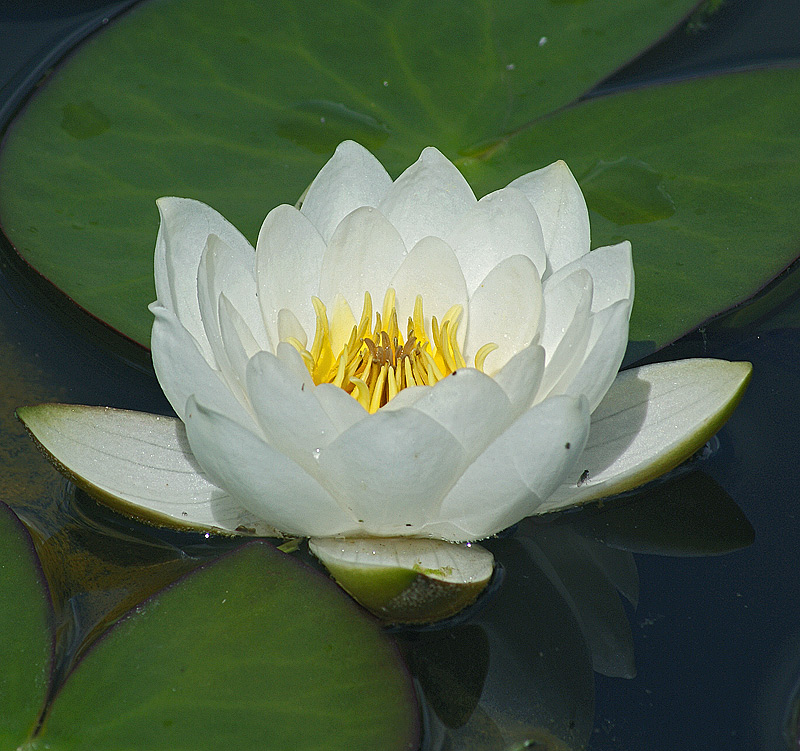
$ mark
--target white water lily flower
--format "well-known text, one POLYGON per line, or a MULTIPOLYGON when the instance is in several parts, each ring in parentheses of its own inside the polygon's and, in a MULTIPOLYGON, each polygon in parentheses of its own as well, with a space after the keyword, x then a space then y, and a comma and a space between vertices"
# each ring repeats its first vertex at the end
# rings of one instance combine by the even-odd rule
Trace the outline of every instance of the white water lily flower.
POLYGON ((193 200, 163 197, 155 261, 156 289, 152 350, 156 374, 179 419, 106 409, 58 405, 21 408, 18 414, 42 446, 75 481, 123 509, 157 521, 209 529, 317 537, 408 536, 455 541, 483 540, 531 514, 554 510, 637 486, 683 461, 720 427, 741 396, 750 374, 750 364, 703 360, 653 365, 617 375, 626 346, 633 295, 633 272, 629 242, 590 251, 588 211, 577 183, 563 161, 523 176, 478 201, 460 172, 438 151, 430 147, 394 182, 369 151, 345 141, 311 184, 301 208, 279 205, 264 220, 255 250, 230 223, 208 206, 193 200))

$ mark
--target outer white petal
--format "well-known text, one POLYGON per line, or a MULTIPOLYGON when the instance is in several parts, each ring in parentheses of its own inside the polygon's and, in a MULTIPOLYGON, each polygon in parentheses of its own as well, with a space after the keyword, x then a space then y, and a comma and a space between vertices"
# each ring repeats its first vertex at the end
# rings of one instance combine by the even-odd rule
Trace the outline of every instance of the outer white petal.
POLYGON ((544 372, 545 354, 544 349, 539 345, 534 344, 523 349, 513 357, 495 374, 494 379, 503 390, 511 403, 515 419, 532 405, 540 384, 544 372))
POLYGON ((471 360, 479 348, 489 342, 494 342, 499 348, 487 356, 485 367, 486 373, 493 374, 517 353, 530 344, 537 332, 542 312, 542 296, 541 283, 535 266, 528 256, 516 255, 505 259, 490 272, 478 287, 469 302, 469 321, 465 346, 465 357, 471 360))
POLYGON ((89 493, 122 512, 157 524, 235 532, 239 526, 265 535, 274 534, 273 530, 247 512, 223 490, 207 478, 192 455, 182 423, 174 418, 108 408, 57 404, 19 408, 18 416, 61 471, 89 493))
POLYGON ((220 327, 220 341, 224 349, 229 371, 226 375, 226 379, 231 386, 231 390, 243 404, 248 404, 249 400, 246 393, 245 370, 248 361, 256 352, 261 351, 244 321, 224 294, 219 297, 218 316, 220 327))
POLYGON ((589 415, 585 400, 562 396, 551 398, 527 411, 488 447, 486 451, 467 469, 446 497, 438 513, 441 524, 430 528, 431 534, 455 541, 482 539, 498 532, 534 513, 574 467, 588 436, 589 415))
POLYGON ((501 387, 490 377, 474 369, 464 368, 456 371, 439 383, 414 403, 414 408, 435 420, 456 438, 464 449, 466 461, 471 462, 512 422, 513 416, 511 403, 501 387))
POLYGON ((412 386, 402 390, 385 405, 381 409, 381 411, 394 411, 413 406, 421 398, 433 388, 433 386, 412 386))
POLYGON ((615 379, 625 354, 628 340, 628 321, 630 314, 630 302, 623 299, 595 314, 590 321, 592 327, 583 360, 576 372, 570 373, 568 379, 558 383, 551 393, 584 394, 588 401, 590 411, 594 411, 615 379))
POLYGON ((427 147, 422 152, 418 160, 406 170, 394 183, 378 206, 381 211, 398 230, 407 248, 411 248, 422 238, 430 235, 442 238, 452 232, 461 216, 471 209, 477 202, 471 188, 456 167, 434 147, 427 147))
POLYGON ((545 292, 551 285, 555 286, 576 270, 583 269, 589 272, 593 281, 593 290, 592 311, 596 312, 611 305, 620 300, 626 299, 632 302, 634 294, 634 272, 632 260, 631 246, 628 240, 613 246, 605 246, 596 249, 560 269, 546 280, 543 285, 545 292))
POLYGON ((580 187, 567 166, 562 160, 513 180, 509 185, 522 191, 532 203, 539 217, 543 233, 550 268, 552 273, 590 251, 590 231, 588 211, 580 187))
POLYGON ((583 454, 575 467, 575 476, 556 490, 538 511, 550 511, 629 490, 657 477, 676 466, 701 447, 725 422, 739 401, 749 381, 752 367, 749 363, 704 359, 696 359, 649 365, 620 373, 593 415, 590 436, 583 454), (588 478, 578 486, 577 481, 584 471, 588 471, 588 478))
POLYGON ((257 342, 259 349, 272 350, 272 345, 263 322, 259 306, 255 274, 255 255, 252 247, 232 247, 216 235, 209 235, 198 269, 196 293, 204 327, 209 340, 219 336, 218 308, 220 295, 224 294, 235 308, 257 342))
MULTIPOLYGON (((250 317, 259 328, 263 341, 268 341, 258 309, 255 280, 251 270, 245 267, 226 244, 215 235, 211 235, 208 239, 199 267, 197 281, 197 293, 204 329, 213 355, 216 368, 223 376, 229 388, 240 402, 246 403, 247 399, 242 387, 242 375, 232 363, 243 346, 229 337, 230 352, 223 341, 220 320, 221 299, 224 291, 238 299, 241 309, 251 308, 250 317)), ((254 259, 252 249, 248 254, 251 267, 254 259)), ((248 338, 253 339, 252 330, 248 338)), ((228 334, 233 333, 229 327, 228 334)))
POLYGON ((353 533, 356 527, 348 515, 317 482, 289 458, 271 448, 260 438, 218 412, 200 405, 192 398, 187 405, 186 431, 193 454, 208 476, 254 515, 284 533, 299 536, 328 536, 353 533))
POLYGON ((529 256, 542 277, 547 267, 543 235, 538 217, 531 203, 522 192, 514 188, 505 188, 482 197, 475 206, 461 218, 457 226, 445 239, 457 255, 466 279, 468 291, 471 295, 489 272, 505 258, 517 254, 529 256))
POLYGON ((548 286, 544 298, 544 322, 540 342, 546 353, 545 371, 536 400, 544 399, 558 382, 567 382, 577 370, 583 360, 591 331, 591 319, 592 279, 585 270, 578 270, 557 285, 548 286))
POLYGON ((217 235, 229 246, 242 254, 252 253, 252 247, 237 229, 212 208, 198 201, 172 197, 164 197, 157 200, 161 221, 156 243, 155 256, 155 279, 158 304, 173 312, 198 343, 201 352, 211 362, 210 351, 202 323, 197 296, 196 281, 201 257, 209 235, 217 235))
POLYGON ((365 148, 353 141, 346 141, 339 144, 330 160, 326 163, 308 188, 301 210, 328 243, 337 226, 345 216, 360 206, 377 206, 392 184, 392 180, 380 162, 365 148))
POLYGON ((386 291, 394 274, 400 266, 406 253, 406 249, 397 231, 378 209, 363 207, 356 210, 343 219, 335 231, 325 252, 319 279, 318 295, 326 305, 332 304, 337 294, 341 295, 359 311, 366 291, 371 293, 374 308, 380 309, 386 291))
POLYGON ((386 536, 418 534, 433 517, 437 505, 463 466, 464 452, 458 441, 436 421, 412 409, 395 411, 380 410, 343 433, 320 453, 319 462, 328 488, 361 524, 362 535, 386 536))
POLYGON ((312 223, 299 210, 287 205, 281 205, 270 211, 261 227, 256 248, 256 273, 259 291, 259 301, 265 323, 272 341, 276 346, 278 341, 277 323, 279 312, 282 308, 287 308, 295 314, 304 330, 313 336, 315 320, 311 297, 317 293, 321 264, 326 245, 312 223))
POLYGON ((258 422, 269 444, 277 450, 286 455, 315 477, 320 450, 329 444, 339 433, 315 396, 311 387, 306 391, 305 384, 292 370, 271 353, 259 352, 249 362, 247 368, 247 387, 258 422))
POLYGON ((219 371, 211 367, 203 356, 199 346, 191 335, 182 325, 174 313, 154 303, 149 307, 155 317, 151 339, 151 349, 154 368, 160 384, 168 400, 179 417, 184 418, 186 402, 192 394, 198 394, 205 401, 243 425, 256 428, 247 408, 234 397, 227 383, 219 371))
POLYGON ((467 289, 460 265, 453 250, 441 239, 430 236, 421 240, 406 257, 392 280, 390 285, 396 290, 398 319, 403 330, 404 324, 413 313, 416 295, 422 296, 426 330, 430 332, 430 319, 434 314, 439 322, 452 305, 458 304, 462 306, 463 312, 457 333, 459 342, 463 347, 466 330, 468 326, 468 298, 467 289))

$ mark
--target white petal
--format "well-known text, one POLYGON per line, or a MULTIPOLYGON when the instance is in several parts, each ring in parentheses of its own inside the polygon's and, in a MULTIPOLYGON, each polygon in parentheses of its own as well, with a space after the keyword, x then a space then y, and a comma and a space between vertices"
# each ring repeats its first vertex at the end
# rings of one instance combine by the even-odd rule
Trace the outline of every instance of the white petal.
POLYGON ((361 145, 350 140, 339 144, 330 160, 326 163, 311 184, 303 201, 301 211, 312 223, 326 242, 330 240, 337 226, 343 218, 360 206, 377 206, 392 184, 391 178, 377 159, 361 145))
POLYGON ((576 270, 581 269, 588 271, 592 278, 593 286, 592 312, 596 312, 624 299, 632 301, 634 294, 634 273, 630 243, 626 241, 613 246, 605 246, 596 249, 560 269, 543 283, 545 294, 549 285, 556 285, 576 270))
POLYGON ((397 296, 398 321, 402 330, 406 329, 404 323, 412 316, 417 294, 422 296, 426 331, 430 332, 430 320, 433 315, 440 321, 450 307, 457 304, 462 306, 463 312, 459 325, 457 338, 462 346, 465 338, 465 332, 468 325, 468 298, 466 284, 458 261, 452 249, 441 239, 434 237, 426 237, 415 246, 404 260, 391 282, 397 296))
POLYGON ((421 398, 433 388, 433 386, 411 386, 402 390, 385 405, 381 409, 381 411, 394 411, 413 406, 421 398))
POLYGON ((306 389, 314 387, 313 381, 304 360, 294 346, 286 342, 281 342, 278 346, 276 354, 277 358, 288 368, 289 368, 296 378, 303 383, 306 389))
POLYGON ((522 192, 514 188, 505 188, 482 197, 469 212, 462 216, 454 230, 445 239, 454 250, 463 270, 469 292, 471 295, 490 271, 505 258, 517 254, 528 256, 536 267, 541 278, 547 267, 543 235, 538 217, 531 203, 522 192))
POLYGON ((377 209, 367 207, 356 210, 343 219, 336 229, 325 253, 320 274, 318 295, 326 305, 332 304, 336 295, 340 294, 349 302, 360 310, 365 292, 370 292, 374 305, 378 310, 394 274, 400 266, 405 255, 405 247, 397 231, 377 209))
POLYGON ((547 396, 558 382, 567 382, 577 370, 583 360, 591 331, 591 321, 592 279, 585 270, 578 270, 557 285, 549 286, 544 297, 544 323, 540 342, 546 353, 545 370, 536 400, 539 401, 547 396))
POLYGON ((226 355, 227 365, 229 372, 225 373, 227 382, 231 386, 231 390, 240 402, 247 404, 249 400, 246 393, 245 369, 248 361, 251 356, 260 350, 254 340, 246 324, 224 294, 219 297, 218 314, 220 325, 220 339, 226 355))
POLYGON ((589 252, 590 246, 590 230, 588 212, 580 187, 567 166, 562 160, 522 176, 508 185, 522 191, 532 203, 539 217, 543 233, 546 251, 551 271, 555 271, 589 252))
POLYGON ((411 248, 422 238, 430 235, 442 238, 452 232, 461 216, 473 207, 477 202, 469 185, 455 166, 435 148, 427 147, 423 151, 416 163, 407 168, 394 183, 378 206, 381 211, 398 230, 407 248, 411 248))
POLYGON ((487 357, 485 367, 486 373, 493 374, 517 353, 530 344, 538 330, 542 309, 542 296, 541 283, 535 266, 528 256, 516 255, 505 259, 488 274, 472 296, 469 303, 469 322, 465 346, 465 358, 471 361, 478 349, 489 342, 493 342, 500 347, 487 357))
MULTIPOLYGON (((243 310, 252 306, 251 320, 255 312, 256 323, 261 330, 262 337, 266 337, 258 308, 254 277, 250 269, 245 268, 233 251, 214 234, 208 238, 199 267, 197 279, 197 295, 203 324, 206 336, 214 356, 214 363, 225 379, 230 389, 241 402, 246 402, 246 397, 241 388, 240 378, 231 364, 229 355, 235 354, 227 352, 222 339, 219 316, 220 298, 224 290, 237 298, 243 310)), ((252 266, 253 254, 250 250, 249 257, 252 266)))
POLYGON ((502 388, 509 400, 513 411, 514 420, 531 406, 539 387, 544 370, 545 354, 543 348, 539 345, 532 345, 523 349, 508 361, 494 376, 495 381, 502 388))
POLYGON ((368 417, 368 413, 359 402, 342 389, 332 384, 320 384, 313 389, 314 395, 334 426, 337 433, 343 432, 359 421, 368 417))
POLYGON ((209 235, 217 235, 229 246, 242 254, 252 253, 252 247, 237 229, 212 208, 198 201, 172 197, 164 197, 157 200, 161 221, 156 243, 155 256, 155 278, 157 297, 157 304, 173 312, 198 343, 201 352, 211 362, 210 351, 201 320, 196 285, 199 263, 209 235))
POLYGON ((575 468, 576 475, 558 489, 538 511, 550 511, 629 490, 659 476, 679 464, 702 446, 725 422, 740 399, 749 380, 752 368, 749 363, 704 359, 689 360, 648 365, 620 373, 593 415, 590 436, 583 454, 575 468), (578 486, 579 475, 588 470, 588 478, 578 486))
POLYGON ((247 367, 247 387, 258 422, 269 444, 277 450, 285 454, 312 475, 316 475, 319 451, 326 446, 339 434, 309 387, 307 391, 303 381, 288 367, 271 353, 261 352, 251 359, 247 367))
POLYGON ((457 440, 444 428, 432 419, 412 409, 395 411, 381 410, 356 424, 320 452, 320 464, 328 487, 357 520, 363 520, 360 534, 377 536, 410 535, 419 533, 435 513, 440 500, 452 483, 463 464, 464 452, 457 440))
POLYGON ((472 462, 512 421, 512 409, 508 398, 501 387, 490 377, 474 369, 463 367, 438 383, 426 394, 415 402, 413 408, 434 419, 456 438, 464 449, 466 461, 472 462))
POLYGON ((581 393, 586 396, 591 413, 595 410, 614 380, 624 357, 628 340, 628 324, 631 302, 623 299, 593 315, 591 321, 591 331, 582 363, 575 373, 570 373, 568 379, 558 383, 550 393, 564 393, 576 396, 581 393))
POLYGON ((196 295, 207 335, 211 320, 218 330, 217 308, 220 294, 224 294, 235 307, 258 343, 258 349, 271 349, 271 343, 265 328, 259 307, 255 275, 255 253, 250 246, 231 246, 219 237, 213 234, 208 237, 198 270, 196 295))
POLYGON ((278 342, 283 342, 291 337, 297 339, 304 348, 307 346, 308 342, 307 334, 293 312, 287 308, 283 308, 278 311, 277 322, 278 342))
POLYGON ((329 536, 352 533, 356 526, 330 495, 307 473, 287 457, 271 448, 260 438, 218 412, 200 405, 191 399, 187 406, 186 430, 192 452, 209 477, 255 516, 284 533, 301 536, 329 536))
POLYGON ((55 404, 19 408, 18 415, 37 441, 55 461, 60 470, 89 493, 122 512, 157 524, 235 532, 240 525, 267 535, 274 531, 259 523, 223 490, 206 477, 193 457, 181 422, 173 418, 101 407, 55 404))
POLYGON ((256 271, 262 315, 272 341, 277 344, 277 324, 279 311, 286 307, 295 314, 304 330, 313 335, 315 328, 315 315, 310 297, 317 294, 320 270, 325 249, 325 243, 310 221, 299 210, 287 205, 281 205, 270 211, 261 227, 256 248, 256 271))
POLYGON ((589 415, 585 400, 568 397, 553 397, 527 411, 488 447, 486 451, 467 469, 446 497, 438 514, 444 524, 431 528, 431 533, 455 541, 482 539, 498 532, 534 513, 573 468, 585 443, 589 429, 589 415))
POLYGON ((187 399, 193 394, 199 394, 204 401, 243 425, 255 428, 254 423, 246 407, 234 397, 227 383, 219 371, 211 367, 203 356, 197 343, 172 312, 154 303, 149 307, 155 317, 151 339, 151 349, 154 369, 160 384, 168 400, 179 417, 184 418, 187 399))

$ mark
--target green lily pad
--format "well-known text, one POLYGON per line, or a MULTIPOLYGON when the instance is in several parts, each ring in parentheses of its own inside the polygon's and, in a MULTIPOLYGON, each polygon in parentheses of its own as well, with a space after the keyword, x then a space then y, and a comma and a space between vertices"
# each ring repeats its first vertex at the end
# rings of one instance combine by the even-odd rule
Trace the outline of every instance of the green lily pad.
POLYGON ((53 645, 50 629, 52 619, 46 587, 29 536, 22 525, 5 504, 0 503, 0 633, 2 637, 0 641, 0 708, 0 747, 12 749, 17 748, 34 730, 47 692, 53 645))
POLYGON ((309 570, 264 543, 255 542, 207 567, 201 568, 146 603, 114 627, 86 654, 56 696, 33 747, 62 751, 98 749, 169 751, 233 748, 374 750, 416 748, 416 703, 412 687, 398 655, 376 624, 362 615, 334 586, 315 573, 309 587, 309 570))
MULTIPOLYGON (((146 345, 152 321, 146 307, 154 297, 151 261, 158 220, 153 201, 162 194, 192 197, 213 205, 254 241, 262 219, 275 204, 294 203, 340 139, 354 138, 373 150, 394 175, 415 160, 423 146, 435 144, 452 159, 486 157, 500 140, 535 118, 566 105, 661 37, 696 5, 695 0, 620 0, 605 4, 514 0, 489 5, 473 0, 391 0, 378 4, 332 3, 327 0, 308 0, 302 4, 237 0, 165 0, 139 5, 87 41, 39 90, 9 129, 0 159, 0 224, 23 257, 80 305, 125 334, 146 345)), ((497 175, 484 166, 475 177, 482 191, 497 187, 497 175)), ((544 164, 545 156, 534 147, 523 161, 544 164)))
POLYGON ((591 212, 593 246, 629 239, 633 246, 637 288, 631 324, 630 339, 653 341, 656 347, 668 343, 719 312, 746 300, 783 270, 800 254, 800 217, 796 205, 800 179, 800 70, 796 68, 754 71, 693 80, 591 99, 536 122, 481 164, 466 169, 467 177, 487 188, 560 157, 568 163, 584 189, 591 212))

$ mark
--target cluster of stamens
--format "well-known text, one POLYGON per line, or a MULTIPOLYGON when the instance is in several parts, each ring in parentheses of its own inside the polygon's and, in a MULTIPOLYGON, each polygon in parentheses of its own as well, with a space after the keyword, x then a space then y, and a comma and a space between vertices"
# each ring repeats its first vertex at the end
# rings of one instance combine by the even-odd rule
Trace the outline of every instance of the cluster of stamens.
MULTIPOLYGON (((375 320, 372 326, 372 301, 369 292, 365 294, 363 310, 359 323, 353 326, 349 337, 337 354, 334 349, 331 326, 325 306, 317 297, 311 298, 316 314, 315 337, 310 349, 306 349, 300 341, 292 336, 286 338, 301 354, 315 384, 331 383, 351 394, 369 413, 374 413, 404 388, 419 385, 433 385, 466 364, 457 337, 459 323, 463 314, 462 306, 454 305, 445 313, 440 323, 435 316, 430 319, 430 337, 425 327, 421 295, 416 297, 413 313, 409 318, 404 336, 399 327, 394 290, 390 288, 386 293, 382 311, 375 313, 375 320)), ((475 356, 475 367, 482 371, 485 357, 498 346, 492 343, 480 347, 475 356)))

